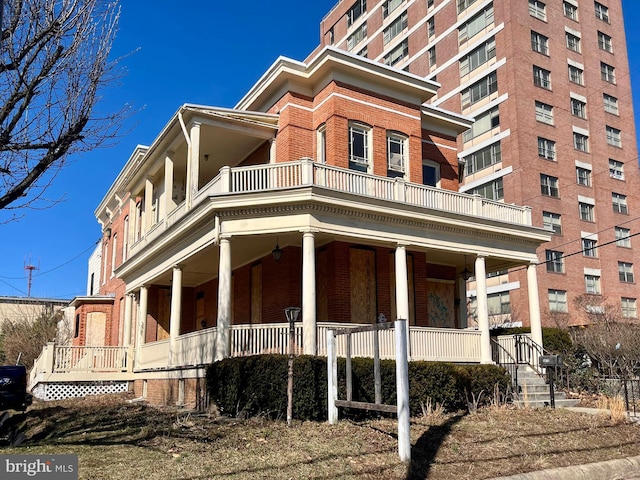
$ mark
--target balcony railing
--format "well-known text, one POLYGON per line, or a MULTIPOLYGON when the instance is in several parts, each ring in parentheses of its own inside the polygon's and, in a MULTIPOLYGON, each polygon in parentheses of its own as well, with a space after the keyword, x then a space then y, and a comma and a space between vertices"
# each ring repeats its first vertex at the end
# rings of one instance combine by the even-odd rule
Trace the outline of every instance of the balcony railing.
MULTIPOLYGON (((197 192, 190 208, 197 206, 207 198, 221 195, 251 193, 288 189, 305 186, 317 186, 365 197, 387 200, 455 214, 504 222, 517 225, 532 226, 531 207, 516 206, 486 199, 478 195, 471 195, 408 182, 399 178, 387 178, 323 164, 316 163, 308 158, 294 162, 240 167, 223 167, 215 178, 197 192)), ((157 223, 139 240, 131 246, 131 255, 136 253, 165 230, 189 213, 184 202, 157 223)))

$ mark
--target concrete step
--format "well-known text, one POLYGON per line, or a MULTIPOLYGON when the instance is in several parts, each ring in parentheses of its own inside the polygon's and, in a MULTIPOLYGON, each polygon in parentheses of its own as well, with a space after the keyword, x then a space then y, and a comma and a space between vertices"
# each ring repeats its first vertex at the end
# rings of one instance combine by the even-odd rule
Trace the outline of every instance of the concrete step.
MULTIPOLYGON (((525 408, 541 408, 550 407, 550 399, 544 400, 514 400, 513 404, 525 408)), ((579 404, 579 399, 558 399, 556 396, 555 403, 556 408, 562 408, 573 407, 579 404)))

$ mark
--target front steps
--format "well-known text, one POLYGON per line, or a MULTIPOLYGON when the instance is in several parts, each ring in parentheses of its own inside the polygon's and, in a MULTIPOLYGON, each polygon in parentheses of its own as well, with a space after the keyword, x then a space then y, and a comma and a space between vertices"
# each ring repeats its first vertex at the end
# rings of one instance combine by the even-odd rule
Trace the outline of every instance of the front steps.
MULTIPOLYGON (((551 406, 549 385, 545 381, 545 379, 541 377, 529 366, 521 365, 518 370, 518 378, 519 392, 513 403, 518 406, 532 408, 542 408, 551 406)), ((555 407, 560 408, 573 407, 579 403, 579 399, 567 399, 565 393, 560 391, 554 390, 555 407)))

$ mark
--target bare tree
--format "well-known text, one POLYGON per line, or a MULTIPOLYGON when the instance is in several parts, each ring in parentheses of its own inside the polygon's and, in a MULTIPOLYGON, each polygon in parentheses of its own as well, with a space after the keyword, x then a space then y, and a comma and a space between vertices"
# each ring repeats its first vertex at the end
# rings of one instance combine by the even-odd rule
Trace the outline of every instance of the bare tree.
POLYGON ((43 194, 72 153, 90 150, 113 138, 127 113, 124 107, 114 112, 99 112, 97 106, 102 88, 111 85, 117 76, 116 67, 117 61, 109 58, 120 13, 118 1, 100 0, 0 0, 0 6, 4 3, 0 44, 0 209, 13 210, 29 206, 34 207, 39 200, 44 201, 43 194))

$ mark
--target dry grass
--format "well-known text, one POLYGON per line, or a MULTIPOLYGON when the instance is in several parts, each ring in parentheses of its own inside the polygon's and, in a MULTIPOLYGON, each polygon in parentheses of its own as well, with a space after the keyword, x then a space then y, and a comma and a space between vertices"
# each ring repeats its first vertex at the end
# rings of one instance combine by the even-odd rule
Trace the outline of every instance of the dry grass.
POLYGON ((412 423, 412 461, 409 474, 397 457, 396 421, 386 419, 357 423, 342 420, 336 427, 324 423, 296 422, 288 429, 286 423, 261 419, 237 420, 149 407, 125 402, 122 397, 110 396, 91 399, 37 404, 23 416, 16 414, 8 423, 23 432, 25 440, 20 447, 1 447, 0 453, 77 453, 80 461, 80 478, 93 480, 162 479, 357 479, 481 479, 542 469, 640 455, 640 426, 616 421, 604 416, 579 414, 563 410, 539 410, 500 408, 479 409, 474 415, 444 415, 434 407, 431 414, 414 419, 412 423))

